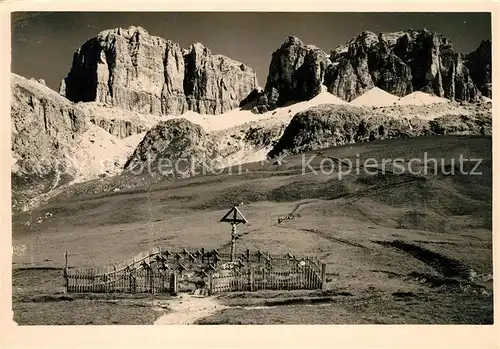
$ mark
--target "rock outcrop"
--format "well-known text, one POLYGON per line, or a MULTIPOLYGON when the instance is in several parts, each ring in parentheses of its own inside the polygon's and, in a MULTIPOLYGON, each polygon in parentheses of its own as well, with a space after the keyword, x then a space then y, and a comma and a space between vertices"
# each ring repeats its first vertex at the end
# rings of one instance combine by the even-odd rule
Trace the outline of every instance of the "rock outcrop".
POLYGON ((379 139, 402 138, 436 134, 442 135, 447 134, 491 135, 491 113, 475 114, 443 115, 430 120, 415 118, 407 118, 400 116, 390 116, 370 109, 341 105, 320 105, 296 114, 277 143, 268 154, 268 158, 302 153, 308 151, 351 143, 371 141, 379 139))
POLYGON ((333 62, 329 66, 325 75, 325 84, 330 92, 345 100, 350 101, 361 95, 375 86, 390 93, 399 96, 403 96, 412 92, 412 78, 411 69, 397 56, 393 53, 386 42, 373 33, 369 32, 364 32, 351 41, 347 47, 343 47, 339 50, 333 50, 330 59, 333 62))
POLYGON ((27 204, 34 198, 70 180, 75 172, 74 164, 70 161, 70 155, 79 135, 83 134, 89 126, 83 111, 55 92, 36 80, 22 77, 11 73, 11 149, 13 164, 11 170, 12 192, 12 208, 14 212, 25 209, 27 204))
POLYGON ((201 126, 182 118, 177 118, 166 121, 162 121, 148 131, 126 163, 125 170, 131 173, 144 175, 149 174, 163 176, 188 177, 198 174, 213 174, 224 167, 237 165, 257 151, 264 149, 269 150, 272 146, 281 136, 286 126, 285 122, 268 122, 264 120, 252 122, 226 129, 207 133, 201 126))
POLYGON ((141 133, 145 132, 161 120, 162 116, 158 115, 142 114, 118 107, 112 107, 93 102, 89 102, 85 103, 76 103, 84 112, 90 122, 95 125, 100 127, 110 134, 120 139, 123 139, 141 133))
POLYGON ((472 115, 468 114, 458 115, 445 115, 429 121, 429 127, 433 134, 442 135, 492 135, 492 122, 491 113, 483 114, 472 115))
POLYGON ((475 101, 478 96, 478 91, 472 80, 468 69, 459 53, 455 52, 450 41, 442 35, 425 30, 411 30, 393 33, 382 33, 378 35, 371 32, 364 32, 340 48, 332 51, 330 59, 331 63, 327 70, 324 83, 329 91, 348 101, 353 99, 375 86, 395 95, 403 96, 414 91, 422 91, 453 100, 475 101))
POLYGON ((75 52, 71 69, 68 75, 61 83, 60 92, 72 101, 94 101, 143 113, 162 114, 181 114, 189 110, 205 114, 219 114, 237 107, 257 86, 256 75, 253 69, 244 64, 221 55, 213 55, 210 50, 199 43, 195 43, 187 50, 183 49, 176 43, 151 35, 141 27, 131 27, 127 29, 120 28, 104 31, 88 41, 75 52))
POLYGON ((474 82, 482 94, 488 98, 492 98, 492 59, 491 40, 483 40, 477 49, 465 56, 466 65, 470 72, 471 77, 474 82))
POLYGON ((265 160, 265 155, 281 137, 287 125, 286 121, 275 120, 274 122, 268 122, 271 120, 263 120, 242 124, 229 129, 217 131, 210 134, 210 139, 211 147, 216 155, 217 167, 222 168, 243 163, 260 161, 265 160))
POLYGON ((103 129, 112 135, 119 138, 124 138, 147 131, 148 128, 145 125, 128 120, 110 120, 106 118, 92 117, 89 121, 103 129))
POLYGON ((115 108, 106 108, 86 103, 73 103, 49 88, 39 81, 12 74, 11 79, 12 162, 11 176, 12 184, 12 211, 27 210, 44 202, 74 182, 86 181, 109 175, 120 173, 124 164, 139 142, 141 134, 125 138, 138 132, 144 132, 146 124, 136 118, 131 121, 124 119, 125 115, 115 108), (109 118, 110 114, 116 118, 109 118))
POLYGON ((11 79, 11 93, 12 99, 11 110, 12 132, 12 153, 17 160, 14 171, 21 174, 40 175, 51 173, 57 169, 63 170, 68 164, 65 160, 65 156, 70 152, 76 137, 86 131, 88 127, 88 122, 82 110, 54 91, 37 81, 12 74, 11 79))
POLYGON ((317 47, 310 45, 306 45, 296 37, 290 36, 282 45, 278 50, 273 53, 266 84, 263 95, 258 104, 266 107, 259 110, 261 112, 274 109, 292 101, 296 102, 310 99, 321 92, 321 86, 324 78, 324 74, 328 63, 327 54, 317 47))
POLYGON ((210 141, 208 136, 205 132, 202 127, 187 120, 181 118, 177 118, 161 122, 148 131, 134 152, 125 165, 125 169, 137 174, 145 175, 149 172, 160 173, 165 176, 175 176, 188 177, 194 175, 206 162, 211 160, 214 154, 209 150, 210 146, 210 141))
POLYGON ((363 117, 367 118, 371 114, 369 111, 355 107, 340 105, 320 105, 296 114, 288 126, 285 130, 283 135, 267 156, 272 158, 276 156, 302 153, 310 150, 341 145, 356 141, 359 125, 363 117))

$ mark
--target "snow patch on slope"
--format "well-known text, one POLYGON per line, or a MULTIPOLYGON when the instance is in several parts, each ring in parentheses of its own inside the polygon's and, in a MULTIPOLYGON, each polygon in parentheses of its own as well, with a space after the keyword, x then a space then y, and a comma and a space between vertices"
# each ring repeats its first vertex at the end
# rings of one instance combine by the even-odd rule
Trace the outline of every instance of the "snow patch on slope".
POLYGON ((400 98, 387 92, 377 87, 374 87, 349 103, 352 105, 357 106, 388 106, 393 105, 397 103, 400 98))
POLYGON ((450 100, 440 97, 429 94, 420 91, 416 91, 400 99, 397 104, 402 105, 424 105, 429 104, 446 103, 450 103, 450 100))
POLYGON ((78 144, 70 159, 77 170, 78 175, 73 182, 80 182, 97 177, 102 174, 115 175, 120 173, 126 160, 130 156, 141 139, 140 135, 135 135, 124 139, 120 139, 110 134, 98 126, 91 124, 88 130, 78 137, 78 144))

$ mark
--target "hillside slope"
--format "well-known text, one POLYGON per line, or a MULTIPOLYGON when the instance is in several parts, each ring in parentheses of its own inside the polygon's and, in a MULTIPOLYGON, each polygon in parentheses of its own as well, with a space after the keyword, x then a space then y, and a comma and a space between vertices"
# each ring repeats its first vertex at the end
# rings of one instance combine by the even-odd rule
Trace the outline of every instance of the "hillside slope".
POLYGON ((40 82, 11 74, 11 91, 12 99, 11 112, 12 134, 12 207, 14 211, 27 209, 62 190, 72 183, 97 178, 102 175, 114 175, 120 172, 126 160, 133 151, 140 139, 127 137, 130 133, 118 134, 126 137, 119 139, 95 124, 89 115, 87 106, 72 103, 40 82))
POLYGON ((446 114, 431 118, 407 117, 403 109, 400 114, 392 108, 392 113, 386 113, 384 109, 377 110, 352 106, 338 105, 320 105, 296 114, 288 125, 280 139, 268 154, 270 158, 301 153, 307 151, 358 142, 373 141, 379 139, 404 138, 428 135, 463 134, 472 135, 491 135, 492 129, 491 110, 483 114, 478 113, 446 114))
MULTIPOLYGON (((376 159, 380 165, 384 159, 405 159, 405 165, 410 166, 410 159, 421 159, 419 163, 412 162, 412 171, 421 171, 418 175, 391 173, 390 168, 385 172, 343 168, 341 175, 337 166, 331 171, 324 157, 311 152, 304 154, 312 168, 304 167, 302 155, 288 157, 286 162, 279 166, 259 163, 243 165, 240 172, 233 171, 211 176, 200 176, 171 181, 164 181, 148 186, 88 195, 59 195, 40 208, 13 216, 13 245, 25 245, 28 253, 13 256, 14 267, 29 266, 60 266, 64 264, 62 251, 69 250, 71 266, 106 265, 121 262, 155 245, 174 250, 202 247, 224 251, 229 247, 230 227, 217 221, 237 202, 249 223, 238 228, 237 252, 247 249, 317 256, 327 264, 328 287, 339 292, 346 292, 356 295, 378 294, 388 296, 396 292, 410 292, 439 298, 449 294, 476 297, 492 293, 492 206, 491 137, 443 136, 377 141, 332 148, 321 151, 325 157, 356 160, 376 159), (460 155, 467 159, 483 159, 476 169, 475 163, 466 162, 463 169, 470 174, 458 172, 460 155), (436 168, 431 162, 424 166, 423 152, 431 159, 438 159, 436 168), (454 175, 449 174, 454 166, 454 175)), ((82 182, 79 187, 91 185, 82 182)))

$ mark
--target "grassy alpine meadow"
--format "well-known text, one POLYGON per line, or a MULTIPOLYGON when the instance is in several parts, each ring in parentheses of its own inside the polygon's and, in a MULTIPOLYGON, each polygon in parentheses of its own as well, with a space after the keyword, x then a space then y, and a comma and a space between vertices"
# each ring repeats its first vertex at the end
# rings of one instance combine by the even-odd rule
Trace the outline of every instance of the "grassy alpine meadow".
POLYGON ((116 264, 152 247, 180 250, 184 248, 227 249, 231 227, 218 221, 233 205, 237 205, 249 222, 238 226, 237 251, 251 250, 316 256, 326 264, 326 291, 262 292, 220 295, 214 298, 220 307, 195 319, 198 324, 387 324, 452 323, 483 324, 493 322, 492 207, 491 136, 436 136, 353 144, 284 158, 281 164, 251 163, 226 169, 224 173, 181 179, 164 179, 142 187, 125 189, 120 185, 129 179, 122 175, 106 179, 107 190, 103 192, 95 181, 76 184, 33 211, 13 215, 13 294, 14 321, 22 325, 77 324, 150 324, 172 312, 167 295, 81 295, 64 293, 63 269, 67 250, 69 266, 95 266, 116 264), (398 173, 393 159, 401 159, 401 164, 411 164, 413 172, 398 173), (355 165, 340 167, 333 159, 350 160, 355 165), (468 161, 460 168, 459 158, 480 159, 480 163, 468 161), (381 169, 385 159, 384 171, 373 171, 374 166, 381 169))

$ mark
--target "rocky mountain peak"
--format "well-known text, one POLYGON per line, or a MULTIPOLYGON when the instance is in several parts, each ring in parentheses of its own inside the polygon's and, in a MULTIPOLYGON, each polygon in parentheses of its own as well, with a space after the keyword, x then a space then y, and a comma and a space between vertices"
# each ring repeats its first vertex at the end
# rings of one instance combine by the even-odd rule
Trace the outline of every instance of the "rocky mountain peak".
POLYGON ((492 98, 492 63, 491 40, 483 40, 476 50, 466 55, 464 55, 465 63, 470 72, 472 79, 482 94, 489 98, 492 98))
MULTIPOLYGON (((132 25, 127 28, 121 28, 121 27, 110 29, 104 30, 98 33, 97 36, 99 38, 104 38, 110 35, 117 35, 121 36, 125 38, 139 37, 142 36, 140 35, 151 36, 148 32, 147 30, 140 26, 134 26, 132 25)), ((153 38, 157 38, 161 39, 162 38, 156 37, 153 38)))
POLYGON ((422 91, 452 100, 467 101, 476 101, 480 94, 478 86, 485 95, 491 95, 491 72, 491 44, 483 43, 476 53, 472 53, 464 60, 461 54, 455 51, 450 40, 441 34, 424 28, 377 34, 370 31, 363 31, 344 44, 332 49, 328 56, 323 50, 311 45, 306 45, 295 36, 289 36, 281 46, 273 53, 265 89, 257 104, 256 111, 263 112, 293 102, 309 100, 321 91, 324 84, 327 91, 347 101, 351 101, 372 88, 377 87, 397 96, 404 96, 414 91, 422 91), (479 57, 490 57, 490 63, 479 57), (481 74, 484 67, 488 73, 481 74))
POLYGON ((373 32, 369 31, 363 31, 349 43, 352 45, 355 44, 360 44, 366 47, 370 47, 374 44, 375 44, 379 42, 378 35, 373 32))
POLYGON ((489 39, 485 40, 482 40, 478 48, 479 51, 484 52, 490 52, 491 50, 491 40, 489 39))
POLYGON ((406 34, 406 32, 404 31, 399 31, 397 32, 383 32, 378 35, 378 37, 379 41, 383 41, 384 42, 390 47, 394 46, 400 38, 406 34))
POLYGON ((350 101, 375 86, 395 95, 402 96, 417 90, 423 91, 453 100, 475 100, 478 96, 478 92, 470 76, 469 71, 462 61, 459 53, 455 52, 450 41, 441 34, 424 29, 418 30, 411 29, 404 31, 376 34, 368 32, 363 32, 347 44, 333 50, 330 58, 332 62, 325 76, 325 84, 330 92, 335 94, 344 99, 350 101))
POLYGON ((71 69, 67 77, 61 83, 60 92, 73 102, 88 102, 93 101, 142 113, 163 114, 181 114, 189 110, 205 114, 219 114, 237 107, 256 86, 256 75, 254 70, 242 63, 221 55, 212 55, 211 51, 200 43, 193 43, 188 50, 182 49, 180 45, 169 40, 151 35, 141 27, 132 26, 126 29, 118 28, 103 31, 85 43, 75 52, 71 69))
POLYGON ((298 37, 291 35, 290 34, 284 43, 283 43, 282 47, 284 47, 292 45, 298 45, 302 46, 304 45, 303 41, 298 38, 298 37))
POLYGON ((328 55, 324 51, 313 45, 305 45, 301 40, 294 36, 289 36, 283 44, 273 53, 269 69, 269 73, 263 95, 258 102, 260 111, 270 110, 283 105, 288 102, 295 101, 302 101, 310 99, 321 92, 321 84, 327 64, 328 55))
POLYGON ((192 44, 191 44, 189 49, 189 53, 201 53, 199 54, 206 53, 211 54, 211 51, 200 42, 196 42, 192 44))

